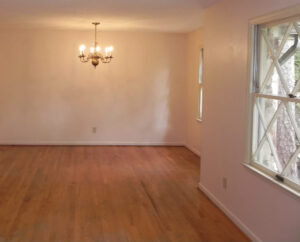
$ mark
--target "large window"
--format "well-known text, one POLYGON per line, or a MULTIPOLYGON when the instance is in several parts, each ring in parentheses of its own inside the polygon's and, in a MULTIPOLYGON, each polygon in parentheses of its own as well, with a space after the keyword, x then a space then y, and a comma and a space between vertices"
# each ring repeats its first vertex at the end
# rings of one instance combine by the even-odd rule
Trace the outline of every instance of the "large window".
POLYGON ((299 39, 300 33, 300 18, 293 18, 255 26, 254 56, 252 98, 253 109, 252 120, 252 134, 251 165, 268 175, 299 192, 300 190, 300 80, 300 43, 299 39))
POLYGON ((204 51, 202 47, 200 50, 199 67, 198 84, 198 114, 197 119, 200 121, 202 121, 203 115, 203 67, 204 51))

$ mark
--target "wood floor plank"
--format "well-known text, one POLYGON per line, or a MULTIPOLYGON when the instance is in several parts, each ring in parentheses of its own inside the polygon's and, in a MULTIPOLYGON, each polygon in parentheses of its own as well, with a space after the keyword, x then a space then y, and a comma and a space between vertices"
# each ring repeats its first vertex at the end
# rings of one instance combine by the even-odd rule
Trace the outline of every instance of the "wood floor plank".
POLYGON ((125 242, 129 241, 148 242, 225 242, 234 241, 241 242, 249 240, 204 194, 197 189, 200 171, 199 157, 183 147, 91 146, 0 146, 0 242, 125 242))

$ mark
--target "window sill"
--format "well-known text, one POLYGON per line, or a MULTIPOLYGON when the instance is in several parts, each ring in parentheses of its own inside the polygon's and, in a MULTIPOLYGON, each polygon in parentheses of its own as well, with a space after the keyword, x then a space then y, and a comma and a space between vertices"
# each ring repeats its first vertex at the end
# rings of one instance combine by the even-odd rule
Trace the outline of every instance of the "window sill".
POLYGON ((291 194, 292 194, 298 198, 300 198, 300 192, 299 192, 288 186, 283 183, 280 182, 276 180, 272 177, 264 173, 258 169, 251 165, 246 163, 241 163, 250 170, 257 174, 258 174, 262 177, 263 177, 269 181, 274 184, 276 184, 283 189, 291 194))

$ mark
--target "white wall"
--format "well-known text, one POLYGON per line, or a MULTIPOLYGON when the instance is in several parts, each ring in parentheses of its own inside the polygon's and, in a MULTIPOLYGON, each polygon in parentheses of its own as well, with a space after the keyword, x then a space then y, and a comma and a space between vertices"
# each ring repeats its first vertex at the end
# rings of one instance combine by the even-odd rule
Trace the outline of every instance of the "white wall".
POLYGON ((93 41, 93 31, 69 31, 17 30, 7 31, 1 30, 0 35, 0 143, 5 144, 39 143, 48 144, 80 143, 89 144, 184 144, 184 110, 185 104, 184 93, 185 68, 183 59, 186 53, 186 35, 180 34, 147 33, 137 32, 100 32, 100 42, 102 46, 115 45, 115 58, 112 63, 107 65, 101 64, 94 70, 92 64, 82 64, 77 57, 78 53, 78 46, 83 43, 91 45, 93 41), (92 133, 92 127, 97 127, 97 134, 92 133))
MULTIPOLYGON (((187 48, 186 71, 186 143, 187 147, 194 151, 196 153, 200 155, 201 147, 201 122, 197 121, 198 111, 198 106, 199 90, 198 85, 199 71, 200 53, 200 49, 203 48, 203 29, 198 30, 188 34, 187 43, 187 48)), ((205 110, 204 112, 204 120, 205 118, 205 110)), ((205 96, 205 89, 204 94, 205 96)))
POLYGON ((253 233, 252 238, 258 238, 264 241, 273 242, 295 242, 300 241, 300 199, 255 173, 244 167, 247 139, 248 104, 247 91, 249 83, 247 70, 248 32, 248 20, 296 4, 300 0, 224 0, 207 9, 205 14, 204 25, 205 64, 204 77, 205 81, 204 86, 206 92, 204 97, 205 113, 201 135, 202 139, 202 153, 200 186, 204 189, 248 228, 253 233), (228 187, 226 191, 222 189, 222 177, 228 177, 228 187))

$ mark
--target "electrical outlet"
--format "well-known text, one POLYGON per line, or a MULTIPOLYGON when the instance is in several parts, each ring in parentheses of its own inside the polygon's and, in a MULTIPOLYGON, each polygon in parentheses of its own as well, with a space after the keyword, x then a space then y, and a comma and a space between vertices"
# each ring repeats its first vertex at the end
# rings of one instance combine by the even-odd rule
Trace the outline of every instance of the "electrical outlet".
POLYGON ((96 133, 97 132, 97 128, 95 127, 93 127, 92 130, 93 133, 96 133))
POLYGON ((224 190, 227 190, 228 182, 226 177, 223 177, 222 182, 222 186, 224 190))

